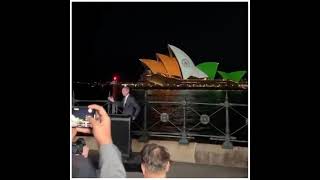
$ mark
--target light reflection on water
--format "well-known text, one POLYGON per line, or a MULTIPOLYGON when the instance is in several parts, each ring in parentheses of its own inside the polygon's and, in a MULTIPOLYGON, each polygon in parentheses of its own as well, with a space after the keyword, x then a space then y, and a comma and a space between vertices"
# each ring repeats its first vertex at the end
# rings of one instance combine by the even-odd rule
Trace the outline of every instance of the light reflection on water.
MULTIPOLYGON (((223 103, 225 100, 226 91, 222 90, 164 90, 151 89, 153 90, 147 90, 147 101, 157 101, 180 102, 185 101, 188 103, 223 103)), ((198 122, 201 114, 211 115, 221 107, 215 106, 191 104, 187 104, 186 113, 186 128, 188 131, 191 127, 195 127, 188 132, 193 133, 211 135, 223 135, 220 131, 225 132, 225 109, 223 109, 211 116, 210 121, 211 124, 204 125, 198 122), (217 127, 220 130, 216 130, 217 127)), ((159 123, 148 130, 159 132, 180 132, 175 126, 176 126, 181 129, 183 125, 183 118, 184 116, 182 104, 172 104, 165 103, 161 104, 149 104, 147 111, 147 127, 150 127, 157 122, 159 123), (168 122, 159 122, 160 117, 159 113, 163 112, 168 113, 169 115, 169 119, 174 125, 168 122)), ((79 89, 75 89, 76 97, 78 99, 107 99, 108 94, 109 91, 105 89, 91 89, 91 92, 79 89)), ((145 94, 145 90, 135 90, 133 89, 131 93, 137 100, 141 107, 141 111, 136 121, 138 125, 132 124, 132 130, 140 130, 140 127, 143 127, 145 94)), ((242 91, 238 90, 236 91, 228 91, 229 102, 232 103, 248 104, 248 91, 242 91)), ((229 109, 230 125, 230 129, 231 133, 247 123, 245 119, 233 111, 229 109)), ((241 140, 248 140, 248 128, 246 127, 232 135, 241 140)), ((237 111, 246 117, 248 117, 248 106, 244 107, 234 107, 237 111)), ((121 96, 117 99, 121 100, 121 96)))

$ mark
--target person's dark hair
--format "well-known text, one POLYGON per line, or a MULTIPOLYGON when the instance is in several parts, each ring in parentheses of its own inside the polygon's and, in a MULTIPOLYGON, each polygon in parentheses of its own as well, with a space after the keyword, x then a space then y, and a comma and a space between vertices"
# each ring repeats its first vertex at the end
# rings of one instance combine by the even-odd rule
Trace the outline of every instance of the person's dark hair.
POLYGON ((130 88, 128 86, 124 86, 121 88, 126 89, 129 91, 130 91, 130 88))
POLYGON ((166 165, 170 162, 170 155, 165 147, 155 144, 146 144, 141 151, 141 163, 144 164, 144 165, 148 171, 153 172, 157 172, 162 171, 166 169, 166 165))

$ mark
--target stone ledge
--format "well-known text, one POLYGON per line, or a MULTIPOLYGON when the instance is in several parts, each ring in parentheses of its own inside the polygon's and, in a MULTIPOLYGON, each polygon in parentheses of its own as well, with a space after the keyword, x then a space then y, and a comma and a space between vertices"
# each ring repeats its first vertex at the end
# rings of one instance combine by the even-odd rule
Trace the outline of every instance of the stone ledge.
MULTIPOLYGON (((230 167, 248 168, 248 147, 239 147, 235 146, 232 150, 222 148, 221 145, 208 144, 196 143, 192 142, 186 145, 182 145, 175 141, 151 140, 147 143, 153 143, 161 145, 167 148, 170 154, 173 161, 182 162, 202 164, 214 165, 230 167)), ((88 145, 90 149, 94 150, 98 150, 98 146, 95 139, 90 136, 78 136, 84 138, 88 145)), ((143 147, 146 143, 140 142, 136 139, 132 139, 132 152, 140 152, 143 147)))

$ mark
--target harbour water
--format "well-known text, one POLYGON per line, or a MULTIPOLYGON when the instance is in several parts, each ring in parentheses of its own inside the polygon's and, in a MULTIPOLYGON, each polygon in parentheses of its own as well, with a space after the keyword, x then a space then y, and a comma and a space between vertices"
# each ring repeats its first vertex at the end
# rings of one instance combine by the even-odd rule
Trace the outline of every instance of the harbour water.
MULTIPOLYGON (((144 107, 147 101, 147 109, 146 118, 148 131, 152 132, 175 133, 180 133, 183 127, 185 117, 185 128, 187 133, 199 135, 224 136, 226 123, 226 110, 220 106, 214 105, 212 104, 225 103, 226 91, 228 94, 228 99, 229 103, 234 103, 248 105, 248 90, 229 90, 191 89, 151 89, 147 90, 143 89, 132 89, 131 94, 135 97, 141 108, 141 112, 134 123, 132 123, 132 131, 142 131, 145 118, 144 107), (167 113, 168 115, 169 121, 165 122, 160 121, 160 113, 167 113), (200 120, 201 115, 208 115, 210 119, 208 123, 201 123, 200 120), (183 104, 185 101, 185 112, 183 104)), ((237 140, 244 141, 248 141, 248 125, 246 127, 248 115, 248 106, 232 106, 229 110, 230 130, 231 136, 237 140)), ((107 100, 112 88, 108 86, 103 87, 73 86, 75 98, 79 100, 107 100)), ((206 137, 201 137, 197 136, 193 141, 199 141, 207 143, 212 143, 213 141, 206 137)), ((119 91, 117 100, 121 100, 122 97, 119 91)), ((238 143, 241 146, 247 146, 246 142, 238 143)), ((98 103, 98 104, 107 106, 105 103, 98 103)), ((214 141, 215 144, 220 142, 214 141)), ((88 104, 89 103, 85 103, 81 105, 88 104)))

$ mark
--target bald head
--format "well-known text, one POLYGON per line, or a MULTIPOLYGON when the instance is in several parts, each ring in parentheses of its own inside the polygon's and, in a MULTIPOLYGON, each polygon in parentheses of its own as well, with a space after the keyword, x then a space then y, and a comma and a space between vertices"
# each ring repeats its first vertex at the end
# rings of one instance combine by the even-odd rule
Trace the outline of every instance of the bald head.
POLYGON ((148 144, 146 145, 145 145, 141 152, 141 166, 143 173, 145 177, 165 177, 168 170, 169 170, 170 164, 170 155, 165 147, 155 144, 148 144))

